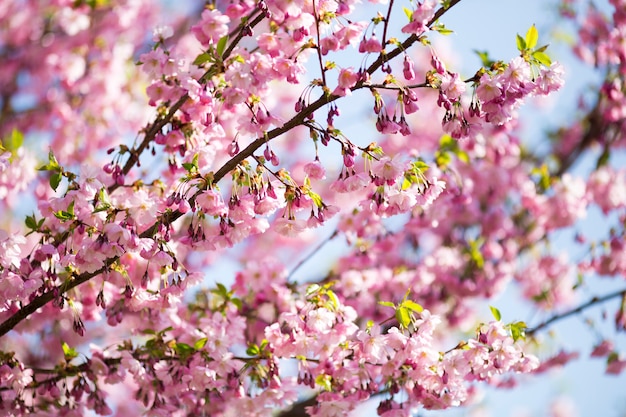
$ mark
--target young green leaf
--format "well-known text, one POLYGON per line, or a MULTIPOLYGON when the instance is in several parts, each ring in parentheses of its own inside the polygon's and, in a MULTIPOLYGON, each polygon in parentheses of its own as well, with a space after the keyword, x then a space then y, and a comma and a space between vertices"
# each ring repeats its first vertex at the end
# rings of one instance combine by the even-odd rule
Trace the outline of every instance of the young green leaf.
POLYGON ((309 296, 315 293, 321 289, 321 287, 317 284, 312 284, 308 286, 306 291, 306 295, 309 296))
POLYGON ((501 319, 501 315, 500 311, 495 307, 491 306, 489 307, 494 318, 498 321, 502 320, 501 319))
POLYGON ((525 51, 527 49, 525 40, 518 34, 517 33, 516 39, 517 49, 521 52, 525 51))
POLYGON ((194 347, 195 350, 199 350, 203 348, 206 344, 208 340, 208 338, 204 337, 195 342, 193 347, 194 347))
POLYGON ((48 160, 48 164, 45 165, 37 169, 40 171, 55 171, 60 170, 60 165, 59 165, 57 160, 52 151, 49 151, 48 160))
POLYGON ((206 52, 204 52, 196 57, 193 62, 193 65, 200 66, 207 62, 211 60, 212 58, 210 54, 206 52))
POLYGON ((406 7, 403 7, 403 11, 408 19, 410 20, 408 21, 412 20, 413 11, 410 9, 406 7))
POLYGON ((2 146, 8 151, 12 153, 16 151, 21 147, 23 143, 24 137, 23 133, 15 128, 13 128, 11 134, 6 137, 2 140, 2 146))
POLYGON ((27 228, 33 231, 37 231, 38 229, 38 223, 37 223, 35 215, 34 214, 31 216, 26 216, 25 220, 25 224, 27 228))
POLYGON ((402 302, 401 306, 418 313, 421 313, 424 309, 421 305, 411 300, 406 300, 402 302))
POLYGON ((249 356, 254 357, 260 354, 260 350, 259 346, 255 344, 251 344, 246 350, 246 354, 249 356))
POLYGON ((56 191, 62 179, 62 175, 60 172, 56 172, 50 176, 49 183, 51 187, 54 191, 56 191))
POLYGON ((510 330, 511 331, 511 335, 514 341, 523 340, 525 339, 525 334, 527 327, 526 323, 522 321, 518 321, 520 322, 515 322, 510 324, 507 326, 510 330))
POLYGON ((524 39, 526 46, 527 49, 531 49, 535 47, 537 45, 538 37, 538 32, 535 25, 533 24, 528 30, 526 34, 524 39))
POLYGON ((69 345, 65 342, 62 343, 62 348, 66 362, 70 361, 78 356, 78 352, 73 348, 69 347, 69 345))
POLYGON ((434 25, 433 29, 443 35, 449 35, 453 33, 454 33, 454 31, 447 28, 443 25, 444 24, 434 25))
POLYGON ((476 53, 481 61, 482 65, 487 68, 491 66, 493 62, 489 57, 488 51, 484 51, 474 50, 474 53, 476 53))
POLYGON ((223 54, 226 48, 226 47, 228 40, 228 35, 226 35, 219 39, 216 49, 216 53, 218 57, 222 57, 223 54))
POLYGON ((400 306, 400 307, 396 309, 395 316, 401 327, 406 328, 410 325, 411 321, 410 311, 407 307, 400 306))
POLYGON ((532 53, 532 57, 540 63, 548 67, 552 64, 551 58, 545 53, 541 51, 536 51, 532 53))
POLYGON ((336 294, 331 290, 327 290, 326 293, 326 294, 328 297, 333 309, 336 309, 339 305, 339 300, 336 294))
POLYGON ((174 347, 174 351, 182 358, 186 358, 190 356, 195 351, 193 347, 185 343, 180 342, 176 342, 176 343, 174 347))

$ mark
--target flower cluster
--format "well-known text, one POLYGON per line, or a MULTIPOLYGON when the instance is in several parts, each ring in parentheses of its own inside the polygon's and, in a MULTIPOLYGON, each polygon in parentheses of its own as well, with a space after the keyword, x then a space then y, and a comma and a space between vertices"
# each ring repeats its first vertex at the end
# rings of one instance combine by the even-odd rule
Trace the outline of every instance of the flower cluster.
MULTIPOLYGON (((610 146, 621 141, 619 126, 624 117, 624 85, 614 73, 605 80, 598 108, 585 119, 592 131, 605 126, 616 138, 597 139, 605 149, 589 178, 566 174, 569 153, 555 150, 556 170, 527 154, 514 129, 517 109, 530 97, 551 94, 562 85, 563 68, 550 60, 534 26, 516 40, 520 55, 506 62, 487 58, 467 81, 448 65, 429 40, 447 30, 440 20, 460 1, 416 1, 398 28, 393 1, 365 20, 357 1, 218 1, 183 16, 172 10, 161 11, 146 1, 11 2, 0 15, 1 90, 0 94, 0 207, 5 215, 0 231, 0 415, 66 415, 269 415, 299 403, 307 393, 315 397, 306 412, 319 416, 344 415, 367 399, 379 397, 379 415, 409 415, 414 408, 443 409, 471 402, 479 381, 501 387, 516 383, 513 374, 540 371, 574 357, 563 353, 541 366, 524 343, 525 323, 484 322, 475 306, 516 282, 523 298, 546 311, 572 303, 575 273, 624 275, 624 171, 610 167, 610 146), (577 265, 552 252, 548 243, 556 233, 576 226, 594 206, 622 222, 596 251, 577 265), (363 123, 376 135, 367 138, 346 116, 361 98, 373 112, 363 123), (337 263, 309 261, 324 251, 337 263), (326 249, 328 241, 342 249, 326 249), (327 231, 329 239, 315 243, 327 231)), ((621 68, 622 2, 614 1, 613 25, 592 15, 582 32, 585 46, 599 49, 596 64, 621 68), (608 40, 593 37, 593 28, 602 28, 608 40)), ((594 356, 606 356, 610 374, 625 368, 619 352, 608 344, 596 348, 594 356)), ((577 150, 584 141, 582 122, 555 148, 577 150)), ((617 329, 626 327, 624 301, 614 316, 617 329)))

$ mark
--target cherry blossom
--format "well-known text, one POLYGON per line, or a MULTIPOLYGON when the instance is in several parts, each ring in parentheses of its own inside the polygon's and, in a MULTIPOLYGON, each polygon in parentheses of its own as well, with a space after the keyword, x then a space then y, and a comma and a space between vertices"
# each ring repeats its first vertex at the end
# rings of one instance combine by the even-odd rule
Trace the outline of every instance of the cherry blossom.
MULTIPOLYGON (((484 57, 468 78, 435 40, 447 31, 443 23, 461 1, 415 1, 401 14, 393 1, 364 6, 355 1, 247 0, 214 2, 185 11, 148 1, 115 0, 102 2, 8 2, 0 14, 0 55, 3 59, 0 95, 0 295, 0 409, 6 415, 280 415, 286 410, 320 416, 345 415, 370 399, 381 416, 408 416, 422 409, 443 409, 471 404, 482 385, 503 389, 523 382, 518 374, 539 374, 581 357, 577 351, 541 349, 543 331, 563 319, 605 302, 607 318, 619 333, 626 328, 625 289, 587 299, 586 278, 621 280, 626 272, 625 240, 626 173, 614 161, 624 144, 624 1, 610 1, 612 15, 590 7, 577 21, 576 55, 604 72, 595 100, 580 99, 580 118, 552 134, 545 154, 535 154, 523 144, 519 110, 534 98, 554 94, 564 84, 565 72, 534 26, 516 38, 516 57, 484 57), (488 318, 480 308, 510 290, 539 314, 530 324, 502 315, 494 305, 488 318), (583 231, 584 222, 596 212, 607 221, 606 236, 589 238, 583 231), (567 256, 557 239, 564 234, 583 255, 567 256), (588 173, 571 168, 582 158, 596 158, 588 173)), ((626 361, 612 335, 602 335, 590 355, 601 360, 608 375, 623 373, 626 361)), ((577 18, 568 2, 563 2, 563 16, 577 18)))

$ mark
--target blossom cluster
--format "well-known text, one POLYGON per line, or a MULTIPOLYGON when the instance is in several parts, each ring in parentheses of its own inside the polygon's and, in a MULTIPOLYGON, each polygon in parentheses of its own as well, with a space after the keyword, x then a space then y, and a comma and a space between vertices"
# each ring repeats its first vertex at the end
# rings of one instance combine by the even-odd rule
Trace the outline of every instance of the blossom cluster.
MULTIPOLYGON (((479 381, 501 387, 515 384, 514 374, 543 370, 524 344, 525 323, 482 320, 475 301, 493 298, 515 280, 527 301, 547 310, 569 306, 575 299, 572 279, 576 270, 623 275, 623 227, 616 230, 603 251, 577 266, 552 253, 526 255, 527 249, 540 248, 554 233, 576 225, 594 204, 607 214, 624 210, 624 171, 601 165, 587 180, 568 174, 555 175, 527 155, 515 132, 516 111, 528 98, 551 94, 563 84, 563 69, 548 57, 534 26, 517 39, 519 55, 507 62, 486 60, 473 77, 463 80, 429 42, 447 29, 439 21, 460 1, 416 1, 396 33, 392 2, 363 22, 356 1, 216 1, 185 16, 170 16, 165 26, 151 2, 116 0, 10 4, 1 18, 0 55, 7 84, 0 86, 0 206, 17 210, 21 196, 30 192, 34 203, 22 224, 0 230, 0 414, 77 416, 92 411, 100 415, 268 415, 297 403, 304 393, 316 396, 309 415, 342 416, 370 397, 380 397, 379 415, 408 415, 418 408, 441 409, 470 403, 479 381), (318 234, 329 230, 345 250, 336 254, 337 264, 316 265, 304 281, 294 278, 318 234), (362 98, 373 102, 369 125, 377 141, 366 140, 346 126, 344 102, 362 98), (239 268, 230 279, 221 262, 237 260, 239 268), (46 142, 45 153, 28 142, 46 142)), ((615 31, 599 64, 616 65, 621 32, 615 31)), ((601 92, 620 104, 623 87, 615 76, 601 92)), ((612 346, 594 352, 608 357, 613 374, 624 364, 612 346)), ((601 115, 612 124, 622 118, 616 106, 601 115)), ((615 27, 626 23, 616 0, 615 27)), ((625 328, 626 316, 622 305, 615 322, 625 328)))

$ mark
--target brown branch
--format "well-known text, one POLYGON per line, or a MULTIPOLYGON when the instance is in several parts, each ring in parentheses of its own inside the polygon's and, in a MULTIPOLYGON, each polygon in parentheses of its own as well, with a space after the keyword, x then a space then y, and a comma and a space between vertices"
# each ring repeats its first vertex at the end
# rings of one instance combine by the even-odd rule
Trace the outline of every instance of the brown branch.
POLYGON ((612 299, 626 296, 626 289, 622 289, 601 297, 595 297, 573 309, 553 316, 531 329, 526 331, 526 335, 531 336, 555 322, 576 314, 580 313, 590 307, 601 304, 612 299))
POLYGON ((385 49, 387 41, 387 33, 390 21, 392 9, 394 4, 394 0, 390 0, 388 5, 387 14, 384 23, 383 34, 381 44, 383 49, 385 49))

